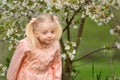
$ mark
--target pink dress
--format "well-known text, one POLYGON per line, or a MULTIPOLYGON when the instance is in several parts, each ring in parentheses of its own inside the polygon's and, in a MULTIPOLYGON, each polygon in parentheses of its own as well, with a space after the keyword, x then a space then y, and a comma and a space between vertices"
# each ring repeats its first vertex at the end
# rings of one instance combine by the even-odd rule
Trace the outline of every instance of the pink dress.
POLYGON ((49 47, 40 49, 40 48, 29 49, 28 46, 28 40, 26 37, 25 39, 21 40, 18 45, 15 52, 14 53, 12 58, 11 61, 7 74, 7 80, 61 80, 62 66, 61 62, 60 49, 59 43, 60 42, 56 41, 51 45, 49 47))

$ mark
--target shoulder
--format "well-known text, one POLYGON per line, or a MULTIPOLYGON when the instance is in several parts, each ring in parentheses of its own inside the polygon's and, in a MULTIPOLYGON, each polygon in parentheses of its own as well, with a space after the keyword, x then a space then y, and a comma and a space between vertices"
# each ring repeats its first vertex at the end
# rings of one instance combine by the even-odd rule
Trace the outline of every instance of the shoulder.
POLYGON ((22 39, 18 42, 18 46, 17 47, 23 48, 25 50, 29 50, 28 43, 28 39, 27 38, 23 38, 25 39, 22 39))
POLYGON ((28 43, 28 39, 26 38, 22 39, 19 41, 19 44, 25 44, 23 43, 27 44, 28 43))

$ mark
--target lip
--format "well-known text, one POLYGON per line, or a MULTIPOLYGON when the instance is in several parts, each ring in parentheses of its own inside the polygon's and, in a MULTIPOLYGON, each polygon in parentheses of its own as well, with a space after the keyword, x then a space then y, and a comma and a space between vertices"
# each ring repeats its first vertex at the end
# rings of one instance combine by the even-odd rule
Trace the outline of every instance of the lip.
POLYGON ((53 39, 47 39, 47 41, 53 41, 53 39))

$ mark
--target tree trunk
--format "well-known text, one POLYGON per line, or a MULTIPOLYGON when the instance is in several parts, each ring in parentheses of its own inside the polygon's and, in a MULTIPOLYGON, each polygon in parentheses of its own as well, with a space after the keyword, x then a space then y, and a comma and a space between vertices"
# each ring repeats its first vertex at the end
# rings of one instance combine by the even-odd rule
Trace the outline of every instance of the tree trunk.
POLYGON ((62 80, 70 80, 72 69, 72 63, 70 59, 68 57, 65 61, 65 65, 63 69, 62 80))

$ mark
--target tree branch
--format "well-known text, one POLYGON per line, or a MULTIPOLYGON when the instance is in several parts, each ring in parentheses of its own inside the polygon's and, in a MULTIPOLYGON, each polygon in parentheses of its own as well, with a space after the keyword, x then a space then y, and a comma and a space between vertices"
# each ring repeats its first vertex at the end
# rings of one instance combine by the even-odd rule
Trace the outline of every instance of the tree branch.
POLYGON ((108 48, 104 47, 106 48, 100 48, 92 51, 84 55, 83 56, 73 60, 73 62, 75 62, 81 60, 90 55, 96 52, 98 52, 106 49, 110 50, 111 49, 118 48, 116 46, 112 46, 108 48))
POLYGON ((67 40, 70 41, 70 27, 68 27, 67 30, 67 40))
POLYGON ((80 39, 82 35, 84 25, 85 21, 85 18, 81 18, 80 26, 78 30, 78 32, 77 39, 78 37, 77 42, 77 46, 75 48, 76 52, 80 43, 80 39))
POLYGON ((74 11, 74 13, 71 18, 67 23, 69 23, 67 25, 63 30, 63 32, 69 27, 73 20, 76 14, 81 10, 81 5, 78 10, 74 11))
POLYGON ((63 38, 61 36, 60 42, 61 48, 63 52, 64 54, 65 52, 65 47, 63 42, 63 38))

